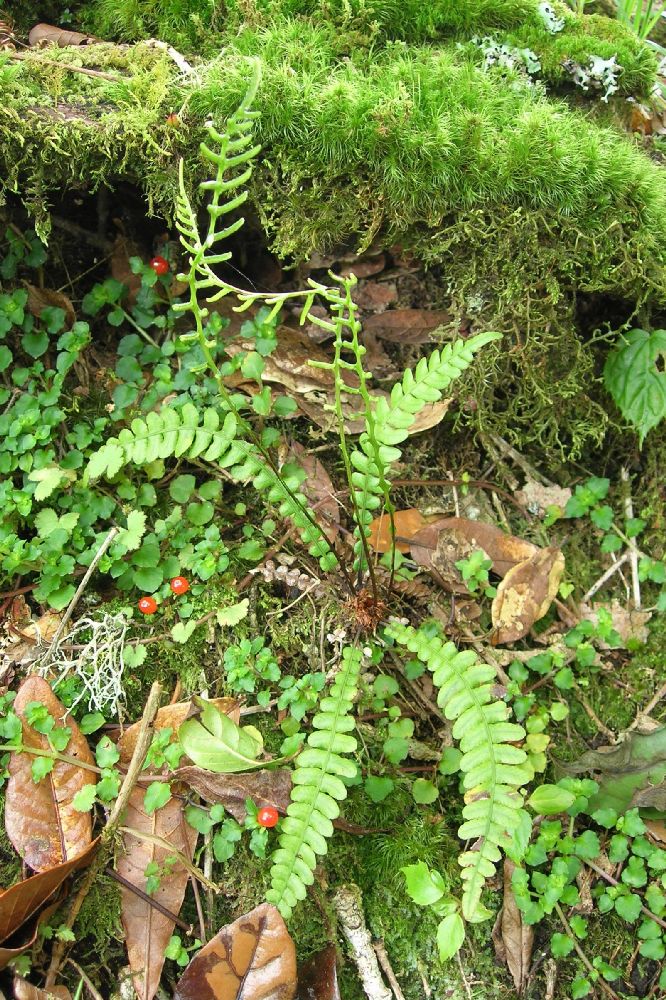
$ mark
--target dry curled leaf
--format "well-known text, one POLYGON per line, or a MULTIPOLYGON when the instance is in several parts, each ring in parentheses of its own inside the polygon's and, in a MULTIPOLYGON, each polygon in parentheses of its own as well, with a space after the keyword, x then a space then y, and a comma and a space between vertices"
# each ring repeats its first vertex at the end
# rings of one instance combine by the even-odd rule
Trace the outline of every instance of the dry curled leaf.
MULTIPOLYGON (((74 810, 72 801, 76 793, 86 786, 96 782, 95 772, 62 760, 56 760, 50 773, 37 783, 33 780, 31 767, 36 755, 26 752, 12 753, 8 767, 10 776, 6 791, 5 814, 5 827, 11 842, 29 867, 36 871, 43 871, 77 856, 90 844, 92 833, 91 813, 74 810)), ((45 706, 55 721, 56 728, 67 726, 71 729, 71 736, 64 753, 94 768, 95 763, 86 740, 73 720, 45 680, 32 675, 21 684, 13 708, 22 721, 22 738, 24 746, 50 751, 48 739, 28 724, 25 718, 25 708, 31 702, 38 702, 45 706)))
MULTIPOLYGON (((125 818, 125 827, 134 830, 136 834, 125 832, 116 866, 117 873, 131 884, 146 892, 146 867, 153 862, 164 872, 158 887, 151 897, 176 916, 180 912, 189 876, 188 870, 177 857, 176 851, 191 862, 196 844, 197 832, 185 822, 182 805, 178 799, 173 799, 149 816, 143 808, 145 787, 136 787, 131 794, 125 818), (168 842, 173 851, 154 841, 152 836, 168 842), (166 858, 175 858, 174 863, 165 868, 166 858)), ((158 988, 165 959, 164 952, 175 927, 174 920, 160 912, 123 885, 121 891, 121 916, 126 938, 127 951, 135 989, 139 1000, 152 1000, 158 988)))
POLYGON ((33 661, 44 646, 50 643, 57 630, 62 616, 57 612, 49 610, 38 619, 31 621, 20 621, 20 627, 10 633, 19 640, 4 648, 2 664, 3 669, 14 664, 25 664, 33 661), (21 634, 16 636, 16 631, 21 634))
POLYGON ((571 489, 557 486, 546 486, 529 478, 522 489, 515 494, 517 500, 531 512, 537 514, 544 514, 551 507, 558 507, 564 510, 568 501, 572 497, 571 489))
MULTIPOLYGON (((602 608, 610 612, 613 628, 619 633, 623 648, 630 639, 642 643, 647 641, 649 635, 648 624, 652 617, 652 612, 648 610, 639 610, 627 607, 615 598, 609 603, 581 604, 579 610, 582 619, 597 622, 599 610, 602 608)), ((609 644, 596 639, 597 646, 601 649, 607 649, 612 648, 609 644)))
POLYGON ((492 620, 495 631, 491 641, 493 645, 516 641, 524 637, 535 623, 546 614, 558 591, 565 564, 563 553, 556 546, 538 550, 534 555, 510 569, 499 585, 492 606, 492 620))
POLYGON ((435 573, 438 582, 448 590, 454 593, 465 594, 469 591, 455 562, 467 559, 473 551, 482 550, 491 561, 493 573, 502 578, 514 566, 540 551, 536 546, 519 538, 507 534, 492 524, 466 518, 449 517, 436 519, 414 535, 411 541, 411 555, 417 563, 435 573))
POLYGON ((331 479, 325 467, 317 457, 308 453, 304 446, 295 441, 290 444, 287 461, 294 461, 306 472, 307 476, 302 486, 302 490, 312 505, 316 508, 315 513, 317 520, 321 525, 330 542, 334 542, 339 532, 340 524, 340 508, 335 496, 335 490, 331 479))
MULTIPOLYGON (((157 712, 153 725, 154 730, 172 729, 172 741, 176 740, 179 727, 185 720, 199 711, 195 704, 191 701, 166 705, 157 712)), ((142 723, 138 722, 128 727, 118 741, 118 749, 120 753, 120 762, 125 765, 131 760, 142 723)), ((240 719, 240 704, 233 698, 217 698, 211 702, 219 711, 229 716, 234 722, 239 723, 240 719)))
POLYGON ((40 317, 43 310, 48 307, 54 307, 62 309, 65 314, 65 323, 66 329, 70 329, 76 319, 76 314, 72 303, 68 296, 61 292, 51 289, 41 287, 26 283, 28 294, 27 307, 29 312, 36 317, 40 317))
POLYGON ((214 773, 193 765, 179 768, 175 773, 176 778, 186 783, 207 802, 222 804, 238 823, 243 823, 247 814, 245 801, 250 798, 258 807, 272 806, 284 815, 290 802, 291 782, 291 772, 287 769, 281 769, 232 774, 214 773))
POLYGON ((451 321, 451 315, 445 311, 404 308, 391 310, 367 317, 364 322, 364 330, 371 331, 385 341, 413 345, 424 344, 432 340, 432 335, 435 330, 451 321))
POLYGON ((62 28, 44 23, 38 23, 31 30, 28 37, 29 46, 45 46, 51 44, 61 47, 90 45, 100 40, 93 36, 74 31, 67 30, 62 28))
POLYGON ((23 978, 19 976, 15 976, 13 982, 13 990, 15 1000, 52 1000, 53 997, 57 1000, 71 1000, 71 993, 65 986, 54 986, 48 989, 43 989, 33 985, 23 978))
POLYGON ((337 977, 336 959, 337 955, 335 945, 329 945, 313 956, 300 967, 298 979, 298 1000, 341 1000, 337 977))
POLYGON ((506 964, 512 976, 518 994, 522 994, 527 983, 534 939, 534 928, 530 925, 524 924, 521 913, 516 904, 512 886, 512 876, 515 866, 508 858, 504 860, 504 885, 502 910, 494 928, 492 935, 497 957, 506 964))
POLYGON ((62 864, 17 883, 0 894, 0 941, 4 943, 0 950, 0 969, 5 968, 7 964, 32 945, 36 938, 39 921, 33 921, 31 926, 26 925, 50 898, 51 899, 69 875, 91 863, 99 842, 98 838, 79 855, 62 864), (19 929, 25 933, 25 938, 18 946, 14 936, 19 929))
POLYGON ((295 948, 279 911, 270 904, 264 903, 221 930, 190 962, 176 988, 173 1000, 294 1000, 297 982, 295 948))

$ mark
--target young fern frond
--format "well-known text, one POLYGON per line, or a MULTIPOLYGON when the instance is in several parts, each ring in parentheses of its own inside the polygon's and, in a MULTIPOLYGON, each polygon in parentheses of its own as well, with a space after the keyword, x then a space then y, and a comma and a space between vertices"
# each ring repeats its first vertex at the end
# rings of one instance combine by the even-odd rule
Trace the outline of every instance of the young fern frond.
POLYGON ((447 719, 454 721, 453 738, 459 741, 462 754, 461 767, 465 792, 464 821, 458 832, 461 839, 473 842, 473 848, 462 853, 459 859, 463 880, 462 913, 466 920, 475 922, 491 915, 479 902, 485 882, 495 874, 495 866, 501 857, 500 848, 506 845, 521 819, 523 796, 520 790, 532 777, 525 752, 512 744, 524 740, 525 732, 520 725, 507 721, 509 710, 506 704, 492 696, 496 678, 494 668, 481 662, 472 650, 458 651, 452 642, 444 643, 439 637, 429 637, 421 630, 391 622, 386 633, 417 656, 433 674, 433 681, 438 690, 437 700, 447 719))
MULTIPOLYGON (((350 457, 354 470, 352 481, 358 513, 357 534, 363 533, 367 537, 373 514, 383 502, 390 515, 392 508, 388 495, 387 471, 389 466, 400 459, 401 451, 396 446, 406 439, 419 411, 427 404, 438 401, 449 384, 471 364, 476 353, 488 343, 499 338, 501 334, 488 332, 450 344, 419 361, 414 371, 406 370, 401 381, 393 387, 389 401, 382 397, 374 400, 366 415, 366 431, 360 436, 357 448, 353 450, 350 457)), ((364 546, 360 538, 356 544, 357 565, 362 565, 364 546)))
POLYGON ((313 732, 308 736, 305 747, 296 759, 292 780, 291 801, 281 827, 278 849, 274 853, 271 874, 271 888, 266 895, 267 900, 278 908, 285 919, 289 917, 297 903, 305 897, 308 885, 312 884, 317 857, 327 853, 327 839, 333 835, 333 822, 339 815, 338 803, 346 797, 347 791, 341 778, 354 778, 356 766, 341 755, 356 751, 357 741, 350 733, 355 725, 351 711, 358 684, 362 655, 360 649, 344 647, 339 671, 327 695, 320 701, 318 714, 312 720, 313 732))

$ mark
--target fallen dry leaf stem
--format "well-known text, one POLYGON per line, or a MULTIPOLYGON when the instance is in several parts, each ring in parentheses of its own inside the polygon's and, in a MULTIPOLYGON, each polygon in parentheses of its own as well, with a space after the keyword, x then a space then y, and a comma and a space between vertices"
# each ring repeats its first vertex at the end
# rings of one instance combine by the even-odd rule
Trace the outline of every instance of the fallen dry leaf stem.
MULTIPOLYGON (((106 867, 108 856, 132 791, 138 778, 153 735, 152 724, 157 713, 162 690, 160 682, 154 682, 149 693, 140 724, 133 754, 124 780, 101 837, 100 847, 82 882, 77 894, 73 900, 64 925, 72 931, 82 905, 97 875, 106 867)), ((46 979, 46 988, 54 985, 69 943, 59 939, 55 944, 51 961, 46 979)))
POLYGON ((105 870, 106 874, 119 884, 126 888, 142 900, 173 922, 189 935, 193 934, 193 926, 189 924, 176 915, 170 910, 112 868, 107 866, 105 870))
POLYGON ((76 757, 58 752, 53 750, 26 746, 19 746, 11 744, 0 745, 0 753, 8 752, 13 753, 25 753, 48 758, 72 765, 72 766, 93 772, 97 774, 101 774, 102 770, 96 766, 83 761, 76 757))
POLYGON ((206 877, 203 872, 186 857, 183 853, 179 851, 166 839, 158 835, 150 833, 129 827, 121 826, 118 831, 166 850, 172 855, 177 858, 179 863, 188 871, 191 876, 197 879, 208 889, 219 893, 221 890, 220 886, 206 877))
MULTIPOLYGON (((584 863, 602 878, 610 884, 614 886, 620 886, 621 883, 593 862, 585 859, 584 863)), ((648 917, 657 923, 661 927, 666 930, 666 920, 659 917, 642 904, 641 911, 648 917)))

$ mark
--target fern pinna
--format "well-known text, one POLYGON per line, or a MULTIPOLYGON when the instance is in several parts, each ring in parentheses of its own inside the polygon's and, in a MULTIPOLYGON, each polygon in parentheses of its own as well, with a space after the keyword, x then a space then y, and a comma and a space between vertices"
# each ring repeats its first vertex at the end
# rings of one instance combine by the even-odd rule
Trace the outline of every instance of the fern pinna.
POLYGON ((514 745, 524 739, 526 731, 519 725, 507 720, 509 709, 505 703, 493 697, 493 685, 497 682, 494 668, 481 662, 472 650, 458 651, 454 644, 393 621, 387 628, 387 634, 417 656, 433 674, 433 681, 438 690, 437 700, 447 719, 454 721, 453 736, 459 742, 462 753, 461 767, 465 792, 464 821, 458 832, 461 839, 474 842, 472 848, 463 852, 459 859, 464 885, 461 910, 466 920, 474 922, 491 915, 479 902, 485 881, 495 874, 495 867, 501 856, 500 847, 505 847, 520 823, 523 803, 522 787, 531 780, 532 774, 525 751, 514 745))
POLYGON ((313 882, 316 857, 327 853, 327 839, 333 835, 333 822, 339 815, 338 802, 346 798, 346 787, 341 778, 355 778, 356 766, 341 755, 356 751, 357 740, 349 734, 355 726, 351 711, 357 688, 362 656, 360 649, 344 647, 340 668, 328 693, 320 702, 319 711, 312 720, 313 732, 308 736, 305 747, 297 757, 292 775, 291 801, 281 827, 279 847, 274 854, 271 875, 271 888, 265 898, 277 907, 286 919, 298 902, 306 896, 306 887, 313 882))

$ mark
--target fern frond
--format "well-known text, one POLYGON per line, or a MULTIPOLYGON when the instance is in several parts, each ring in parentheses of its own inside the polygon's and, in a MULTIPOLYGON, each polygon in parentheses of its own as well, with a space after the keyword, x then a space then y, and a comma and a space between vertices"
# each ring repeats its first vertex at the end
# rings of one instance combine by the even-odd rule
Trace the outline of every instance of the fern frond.
POLYGON ((472 650, 458 651, 452 642, 445 643, 438 637, 428 637, 421 630, 391 622, 386 633, 417 656, 433 674, 433 681, 438 690, 437 700, 447 719, 454 721, 453 736, 459 742, 462 753, 461 767, 465 792, 464 821, 458 832, 461 839, 474 842, 472 848, 462 853, 459 859, 464 885, 461 909, 466 920, 474 922, 489 915, 480 904, 480 897, 486 880, 493 876, 501 856, 500 848, 506 845, 520 821, 523 802, 522 788, 532 777, 525 752, 514 744, 524 739, 525 731, 520 725, 507 721, 509 710, 505 703, 493 697, 493 687, 496 681, 495 668, 481 662, 472 650))
POLYGON ((175 458, 197 458, 223 465, 237 461, 241 453, 233 444, 237 429, 237 417, 231 412, 221 414, 216 408, 209 407, 200 411, 192 403, 186 403, 180 409, 165 407, 159 412, 149 411, 144 418, 134 418, 129 428, 123 428, 116 437, 109 438, 102 447, 92 454, 85 471, 84 477, 86 482, 102 477, 113 478, 126 464, 145 465, 158 459, 175 458))
MULTIPOLYGON (((349 455, 355 471, 352 478, 358 515, 357 534, 364 533, 368 536, 373 513, 386 501, 387 491, 386 473, 389 466, 400 459, 401 451, 396 446, 406 439, 419 411, 428 403, 440 401, 444 391, 472 362, 476 353, 488 343, 501 337, 498 333, 486 332, 469 339, 456 341, 420 360, 414 371, 407 369, 402 378, 392 389, 390 401, 382 397, 375 401, 374 411, 366 417, 366 431, 360 436, 357 448, 349 455)), ((357 565, 363 563, 364 545, 359 537, 355 546, 357 565)))
POLYGON ((342 652, 341 667, 326 697, 321 700, 319 713, 312 720, 313 732, 308 736, 305 747, 297 758, 292 776, 291 801, 281 827, 279 847, 274 854, 271 875, 271 888, 265 897, 278 908, 286 920, 298 902, 306 896, 306 886, 312 884, 317 855, 324 855, 327 851, 327 839, 333 835, 333 822, 339 815, 338 803, 346 797, 347 791, 341 778, 354 778, 356 771, 355 765, 341 756, 356 751, 356 739, 349 735, 355 724, 350 713, 357 688, 362 656, 360 650, 346 646, 342 652))

